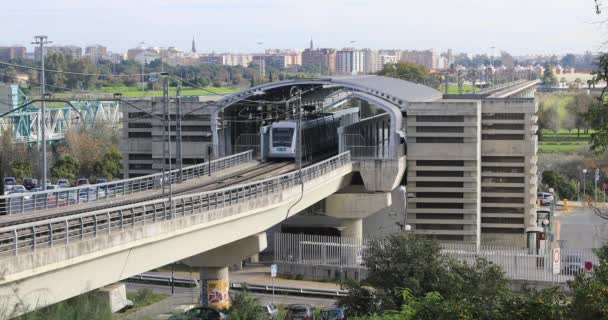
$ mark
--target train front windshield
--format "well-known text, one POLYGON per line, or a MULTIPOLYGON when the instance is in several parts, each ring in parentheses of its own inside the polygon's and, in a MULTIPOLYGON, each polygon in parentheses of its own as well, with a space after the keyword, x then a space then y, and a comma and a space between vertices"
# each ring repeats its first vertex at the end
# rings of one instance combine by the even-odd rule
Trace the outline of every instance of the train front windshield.
POLYGON ((273 135, 273 147, 291 147, 293 135, 294 133, 294 128, 273 128, 272 137, 273 135))

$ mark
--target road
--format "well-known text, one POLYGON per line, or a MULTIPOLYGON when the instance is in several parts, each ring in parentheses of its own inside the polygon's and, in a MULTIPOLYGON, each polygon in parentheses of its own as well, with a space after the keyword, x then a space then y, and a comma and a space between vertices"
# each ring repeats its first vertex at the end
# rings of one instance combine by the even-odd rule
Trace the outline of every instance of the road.
POLYGON ((557 212, 555 229, 556 239, 561 240, 561 246, 565 248, 592 248, 600 246, 608 240, 608 221, 601 218, 596 215, 591 208, 574 207, 567 212, 557 212))
MULTIPOLYGON (((173 313, 185 310, 189 307, 198 304, 198 297, 200 288, 188 288, 176 287, 174 295, 167 299, 171 299, 170 303, 158 311, 154 311, 145 315, 151 319, 167 319, 173 313)), ((318 307, 323 307, 335 305, 336 300, 328 298, 322 298, 280 295, 275 295, 274 302, 276 305, 297 303, 308 304, 318 307)), ((132 283, 126 283, 127 291, 135 291, 146 288, 152 289, 156 292, 162 293, 171 294, 171 287, 148 284, 132 283)), ((273 300, 271 294, 252 293, 261 305, 270 304, 273 300)), ((232 290, 230 295, 233 295, 239 291, 232 290)))

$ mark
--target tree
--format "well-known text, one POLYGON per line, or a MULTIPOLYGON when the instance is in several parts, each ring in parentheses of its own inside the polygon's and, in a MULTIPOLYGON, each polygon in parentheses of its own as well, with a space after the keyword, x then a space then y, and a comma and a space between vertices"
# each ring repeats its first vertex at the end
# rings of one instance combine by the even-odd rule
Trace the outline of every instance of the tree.
POLYGON ((422 66, 412 62, 398 62, 396 63, 388 63, 383 66, 383 69, 378 72, 379 75, 401 79, 418 83, 424 83, 429 75, 427 70, 422 66))
POLYGON ((592 273, 584 273, 577 275, 575 279, 569 284, 572 291, 572 301, 570 305, 571 315, 577 319, 585 320, 600 319, 604 319, 608 318, 608 245, 606 244, 594 251, 599 260, 599 264, 595 265, 592 273))
POLYGON ((51 169, 51 176, 56 179, 60 179, 62 178, 71 180, 75 180, 78 176, 80 171, 80 164, 77 160, 67 155, 60 158, 56 161, 51 169))
POLYGON ((230 319, 239 320, 256 320, 264 318, 264 314, 263 309, 259 308, 259 304, 257 299, 247 291, 246 287, 243 291, 234 295, 231 300, 231 306, 228 313, 230 319))
POLYGON ((573 199, 576 194, 576 184, 572 181, 568 181, 558 173, 552 170, 547 170, 542 172, 542 182, 548 186, 554 188, 555 191, 560 198, 573 199))
POLYGON ((121 168, 121 163, 122 155, 116 147, 112 146, 108 152, 99 160, 95 163, 94 168, 94 172, 95 176, 99 177, 103 177, 111 181, 114 177, 118 176, 121 168))
POLYGON ((553 86, 557 84, 558 82, 556 75, 554 73, 553 67, 551 64, 547 64, 543 73, 542 82, 547 86, 553 86))
POLYGON ((368 274, 366 281, 371 288, 354 284, 348 285, 349 293, 346 297, 340 297, 337 303, 360 315, 399 309, 406 302, 402 290, 407 289, 409 293, 415 297, 423 297, 429 293, 436 292, 447 299, 456 300, 466 297, 470 303, 481 306, 493 305, 498 296, 508 291, 505 275, 500 268, 485 260, 479 259, 472 264, 446 258, 440 254, 440 247, 438 242, 419 235, 401 233, 388 236, 384 239, 370 244, 364 259, 364 264, 367 268, 368 274))
POLYGON ((580 136, 581 129, 587 130, 589 127, 586 117, 586 115, 589 110, 590 106, 594 104, 596 100, 591 96, 584 93, 576 94, 572 100, 566 107, 570 115, 569 118, 572 118, 574 121, 574 126, 577 130, 577 136, 580 136))
POLYGON ((574 54, 570 53, 568 54, 566 54, 561 60, 561 65, 563 65, 565 67, 574 67, 576 64, 576 57, 574 54))
POLYGON ((11 163, 11 174, 17 181, 21 181, 25 178, 32 177, 32 164, 28 161, 16 160, 11 163))
MULTIPOLYGON (((594 131, 590 136, 590 150, 598 154, 602 153, 608 149, 608 102, 605 98, 606 91, 608 90, 608 84, 606 84, 602 91, 602 92, 596 103, 593 103, 585 115, 587 122, 594 131)), ((599 57, 596 70, 592 72, 593 78, 589 84, 606 83, 608 80, 608 53, 604 53, 599 57)))

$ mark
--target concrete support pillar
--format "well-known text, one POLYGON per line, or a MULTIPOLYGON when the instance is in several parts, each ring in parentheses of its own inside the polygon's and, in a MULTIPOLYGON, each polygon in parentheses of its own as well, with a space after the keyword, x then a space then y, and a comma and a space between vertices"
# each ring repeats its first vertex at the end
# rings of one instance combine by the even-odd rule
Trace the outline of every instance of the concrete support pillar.
POLYGON ((341 236, 351 238, 363 238, 363 226, 361 217, 354 219, 341 219, 341 236))
POLYGON ((259 254, 255 254, 250 257, 250 262, 253 263, 259 263, 259 254))
POLYGON ((205 306, 213 306, 221 309, 228 306, 229 300, 229 271, 228 267, 200 267, 201 300, 201 304, 205 306))

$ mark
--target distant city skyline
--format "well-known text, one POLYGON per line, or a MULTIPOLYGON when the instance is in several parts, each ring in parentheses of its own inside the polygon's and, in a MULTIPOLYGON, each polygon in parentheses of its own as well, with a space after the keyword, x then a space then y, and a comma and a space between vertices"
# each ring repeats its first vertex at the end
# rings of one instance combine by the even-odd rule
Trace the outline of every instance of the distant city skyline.
POLYGON ((57 45, 75 45, 83 47, 94 44, 100 44, 115 52, 125 52, 145 41, 146 46, 165 47, 173 46, 189 52, 193 35, 196 40, 198 52, 260 52, 266 49, 307 48, 310 37, 314 39, 315 47, 341 48, 352 46, 360 48, 434 49, 477 54, 498 54, 503 50, 515 55, 582 53, 588 51, 596 52, 601 50, 606 34, 594 11, 593 0, 514 0, 510 1, 482 0, 442 0, 433 2, 386 0, 367 1, 353 0, 311 1, 287 4, 279 0, 152 0, 142 1, 94 0, 78 3, 68 0, 41 1, 36 0, 27 2, 10 2, 3 5, 4 16, 0 23, 0 28, 5 31, 0 39, 0 45, 24 45, 30 52, 34 49, 30 43, 36 34, 44 34, 57 45))

